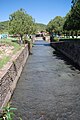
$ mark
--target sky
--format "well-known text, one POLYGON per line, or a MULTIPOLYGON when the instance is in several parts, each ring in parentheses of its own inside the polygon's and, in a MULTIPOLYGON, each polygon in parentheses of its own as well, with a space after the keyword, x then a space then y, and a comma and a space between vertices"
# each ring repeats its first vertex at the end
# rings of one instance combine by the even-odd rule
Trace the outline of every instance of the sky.
POLYGON ((63 17, 68 13, 71 8, 71 0, 0 0, 0 22, 3 21, 9 20, 9 15, 18 10, 21 8, 25 9, 28 14, 32 16, 35 20, 35 22, 39 23, 48 24, 48 22, 52 19, 53 19, 57 16, 61 16, 63 17))

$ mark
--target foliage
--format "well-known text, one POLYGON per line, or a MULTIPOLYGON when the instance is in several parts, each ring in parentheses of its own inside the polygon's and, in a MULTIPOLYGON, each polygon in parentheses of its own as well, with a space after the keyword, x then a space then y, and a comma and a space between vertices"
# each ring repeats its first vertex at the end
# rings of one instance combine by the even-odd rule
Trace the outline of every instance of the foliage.
POLYGON ((80 30, 80 0, 77 0, 77 1, 74 5, 71 10, 68 14, 65 21, 64 26, 63 25, 64 30, 80 30))
POLYGON ((48 23, 47 27, 47 31, 51 33, 52 32, 53 32, 57 33, 62 31, 63 29, 62 30, 64 22, 64 18, 63 18, 60 16, 56 16, 55 18, 48 23))
MULTIPOLYGON (((37 31, 45 31, 46 29, 46 25, 41 23, 35 23, 33 19, 33 22, 31 30, 31 34, 33 34, 37 31)), ((8 22, 10 21, 2 21, 4 22, 0 22, 0 32, 3 33, 6 31, 7 32, 8 32, 8 27, 9 27, 9 29, 11 28, 10 27, 10 26, 7 26, 11 24, 8 22)), ((30 33, 28 30, 29 35, 30 33)), ((27 29, 29 30, 29 28, 27 29)), ((9 32, 11 31, 9 30, 9 32)))
POLYGON ((54 23, 53 25, 53 20, 51 20, 47 25, 47 26, 46 30, 50 33, 53 32, 51 31, 55 29, 54 23))
MULTIPOLYGON (((0 43, 3 44, 10 46, 13 46, 14 47, 12 51, 12 54, 14 54, 21 49, 23 45, 20 45, 16 42, 12 42, 12 40, 10 39, 1 39, 0 43)), ((4 53, 1 52, 1 51, 0 50, 0 54, 3 54, 2 56, 3 56, 0 60, 0 68, 1 68, 9 61, 11 57, 10 56, 6 56, 5 54, 5 50, 4 53)))
POLYGON ((53 41, 58 42, 59 40, 59 38, 58 37, 54 37, 53 41))
POLYGON ((5 22, 0 22, 0 33, 3 33, 8 31, 8 25, 9 21, 3 21, 5 22))
POLYGON ((15 41, 14 43, 12 38, 8 38, 10 39, 1 39, 0 43, 8 44, 9 45, 14 47, 13 51, 13 55, 14 54, 18 51, 23 47, 23 45, 19 45, 17 41, 18 41, 18 40, 14 38, 14 42, 15 41))
POLYGON ((0 60, 0 68, 4 67, 2 66, 5 65, 10 59, 10 57, 8 56, 4 56, 3 59, 0 60))
POLYGON ((3 108, 3 114, 1 119, 0 117, 0 120, 14 120, 12 119, 14 114, 13 111, 14 110, 18 110, 16 108, 12 108, 8 102, 8 105, 7 106, 3 108))
POLYGON ((36 31, 46 31, 46 25, 45 24, 37 23, 36 24, 36 31))
POLYGON ((16 34, 20 35, 22 41, 22 38, 25 33, 26 34, 30 34, 35 31, 35 26, 34 28, 35 24, 34 26, 34 21, 32 17, 26 13, 26 11, 22 9, 19 10, 10 15, 9 20, 10 18, 9 25, 9 33, 12 34, 16 34))
POLYGON ((74 6, 78 0, 72 0, 71 4, 72 2, 72 7, 74 7, 74 6))
MULTIPOLYGON (((14 115, 15 115, 13 111, 18 109, 16 108, 11 107, 11 106, 9 102, 7 106, 3 108, 3 112, 1 118, 0 116, 0 120, 13 120, 14 119, 14 115)), ((19 120, 22 120, 21 116, 20 118, 19 116, 19 120)))
POLYGON ((72 35, 70 36, 74 37, 75 34, 76 38, 80 32, 80 0, 72 0, 72 4, 73 4, 71 9, 63 19, 61 16, 57 16, 48 23, 47 27, 47 31, 52 34, 53 33, 57 33, 59 36, 61 32, 67 35, 68 36, 72 35))

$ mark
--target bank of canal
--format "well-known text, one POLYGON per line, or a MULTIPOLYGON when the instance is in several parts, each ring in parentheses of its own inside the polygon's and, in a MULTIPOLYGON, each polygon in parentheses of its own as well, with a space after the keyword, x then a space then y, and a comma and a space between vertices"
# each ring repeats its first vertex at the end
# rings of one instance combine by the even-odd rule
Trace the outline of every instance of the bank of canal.
POLYGON ((11 101, 13 106, 17 108, 17 111, 15 112, 16 116, 15 116, 14 120, 19 120, 18 116, 19 117, 20 117, 24 120, 80 120, 80 71, 75 68, 75 67, 65 60, 63 56, 58 54, 57 53, 54 49, 49 46, 50 45, 43 41, 36 41, 34 46, 32 50, 33 54, 34 55, 30 55, 28 60, 25 66, 16 88, 12 97, 11 101))

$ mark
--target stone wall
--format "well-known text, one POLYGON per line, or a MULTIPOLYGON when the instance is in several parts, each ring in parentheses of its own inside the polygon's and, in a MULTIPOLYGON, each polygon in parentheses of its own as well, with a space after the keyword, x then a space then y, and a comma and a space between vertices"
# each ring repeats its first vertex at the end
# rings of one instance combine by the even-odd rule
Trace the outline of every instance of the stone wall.
POLYGON ((50 42, 50 36, 45 36, 45 40, 49 42, 50 42))
POLYGON ((14 90, 16 86, 16 84, 19 78, 25 63, 27 59, 29 54, 28 51, 28 45, 26 45, 24 49, 23 47, 22 50, 16 53, 18 54, 14 55, 10 61, 9 63, 8 61, 8 65, 7 63, 4 68, 1 70, 0 71, 0 108, 4 107, 8 102, 9 101, 14 90))
POLYGON ((72 60, 72 61, 80 66, 80 41, 79 40, 77 41, 71 41, 59 42, 55 42, 51 43, 51 46, 55 48, 57 50, 58 50, 72 60))

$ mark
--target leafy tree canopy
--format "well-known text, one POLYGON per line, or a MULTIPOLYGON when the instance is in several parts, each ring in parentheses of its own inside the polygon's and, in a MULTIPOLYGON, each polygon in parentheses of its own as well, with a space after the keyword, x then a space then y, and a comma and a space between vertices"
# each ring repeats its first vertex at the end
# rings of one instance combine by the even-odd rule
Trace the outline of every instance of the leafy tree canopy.
POLYGON ((21 37, 22 40, 22 36, 25 34, 31 34, 34 30, 34 21, 32 17, 26 13, 26 11, 22 9, 19 10, 10 15, 9 20, 10 18, 9 25, 9 33, 12 34, 19 34, 21 37))
POLYGON ((47 26, 47 30, 48 32, 52 32, 54 29, 55 32, 59 32, 62 31, 63 26, 64 22, 64 18, 60 16, 56 16, 54 19, 49 22, 47 26))
POLYGON ((66 30, 80 30, 80 0, 77 0, 76 2, 69 13, 68 14, 65 21, 63 28, 66 30))

